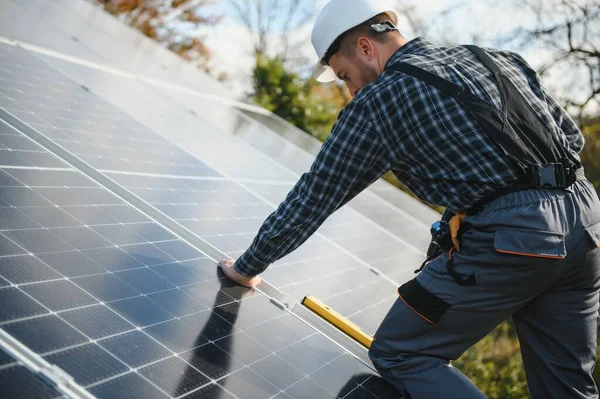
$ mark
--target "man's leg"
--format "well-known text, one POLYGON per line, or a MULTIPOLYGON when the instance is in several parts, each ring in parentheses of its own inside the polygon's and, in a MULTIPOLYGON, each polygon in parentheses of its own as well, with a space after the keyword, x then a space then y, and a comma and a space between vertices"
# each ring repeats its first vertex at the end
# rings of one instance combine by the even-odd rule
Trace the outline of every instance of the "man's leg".
MULTIPOLYGON (((562 380, 562 389, 571 384, 569 374, 555 365, 565 360, 574 371, 573 383, 584 395, 597 392, 595 386, 589 382, 595 352, 600 258, 600 225, 593 223, 600 220, 600 203, 592 185, 586 181, 579 181, 569 190, 529 190, 508 194, 487 205, 483 212, 463 220, 472 227, 461 237, 461 252, 453 254, 454 271, 463 277, 475 275, 475 285, 461 285, 448 274, 448 259, 443 255, 435 259, 410 283, 399 290, 401 295, 386 316, 376 333, 369 355, 378 371, 403 394, 417 398, 484 398, 483 394, 450 364, 503 320, 524 309, 516 318, 524 344, 524 356, 531 365, 528 369, 534 391, 546 384, 542 379, 552 374, 548 372, 538 375, 531 369, 544 362, 553 363, 552 372, 562 380), (546 294, 557 303, 543 303, 546 294), (536 340, 535 335, 545 330, 546 334, 536 340), (545 353, 543 360, 535 362, 535 356, 540 357, 545 353), (558 340, 565 340, 561 347, 558 340), (560 331, 552 335, 548 331, 560 331)), ((560 395, 540 393, 541 397, 565 397, 560 395)))
POLYGON ((493 291, 479 285, 465 286, 459 285, 446 271, 447 258, 442 255, 435 260, 411 283, 413 287, 407 291, 409 298, 399 297, 386 316, 375 334, 375 339, 369 351, 370 358, 380 374, 407 398, 423 399, 427 398, 438 399, 442 398, 481 399, 486 396, 460 372, 451 365, 450 361, 456 359, 467 349, 477 342, 500 323, 526 304, 527 299, 493 291), (440 314, 434 298, 428 297, 429 293, 451 305, 436 323, 433 319, 440 314), (419 292, 421 288, 427 291, 420 296, 419 292))
POLYGON ((598 391, 592 375, 596 362, 600 276, 600 249, 596 249, 586 257, 583 269, 576 268, 549 292, 543 294, 518 312, 513 317, 519 338, 530 392, 534 398, 598 398, 598 391))

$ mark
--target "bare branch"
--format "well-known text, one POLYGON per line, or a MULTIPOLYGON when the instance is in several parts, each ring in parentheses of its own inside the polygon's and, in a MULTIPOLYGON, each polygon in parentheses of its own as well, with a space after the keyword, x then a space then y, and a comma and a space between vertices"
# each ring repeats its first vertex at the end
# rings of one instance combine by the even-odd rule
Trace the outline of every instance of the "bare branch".
MULTIPOLYGON (((273 53, 279 55, 282 60, 288 61, 292 47, 290 43, 290 33, 304 25, 313 14, 316 0, 289 0, 285 1, 277 0, 228 0, 236 12, 236 17, 254 38, 254 52, 258 54, 273 53)), ((302 57, 293 57, 297 60, 302 57)))

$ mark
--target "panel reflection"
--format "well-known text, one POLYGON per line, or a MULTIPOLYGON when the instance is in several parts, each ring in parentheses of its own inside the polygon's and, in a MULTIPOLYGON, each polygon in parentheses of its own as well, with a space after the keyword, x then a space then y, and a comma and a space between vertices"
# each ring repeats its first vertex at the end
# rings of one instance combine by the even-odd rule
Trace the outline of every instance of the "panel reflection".
MULTIPOLYGON (((212 305, 206 313, 208 317, 199 332, 192 350, 182 355, 192 367, 188 366, 181 377, 176 389, 172 393, 175 397, 187 391, 186 387, 193 381, 197 379, 198 370, 214 380, 243 367, 241 362, 219 347, 232 347, 236 328, 234 326, 238 318, 242 299, 253 295, 254 291, 237 285, 226 277, 219 268, 218 272, 220 288, 217 292, 212 305), (228 303, 227 312, 229 316, 227 320, 220 316, 214 310, 224 303, 228 303), (215 340, 220 338, 218 347, 214 342, 206 343, 207 339, 215 340), (232 297, 235 301, 231 302, 232 297)), ((231 396, 222 390, 215 390, 212 397, 217 399, 231 396)))

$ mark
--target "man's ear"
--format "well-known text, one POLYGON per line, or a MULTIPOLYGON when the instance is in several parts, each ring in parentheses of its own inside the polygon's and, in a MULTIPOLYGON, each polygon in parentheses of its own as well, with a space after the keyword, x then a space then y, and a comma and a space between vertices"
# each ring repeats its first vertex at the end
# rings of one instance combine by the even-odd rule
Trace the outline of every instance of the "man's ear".
POLYGON ((360 54, 368 57, 369 60, 373 59, 374 55, 374 51, 373 44, 369 39, 365 37, 362 37, 358 39, 357 44, 357 48, 360 54))

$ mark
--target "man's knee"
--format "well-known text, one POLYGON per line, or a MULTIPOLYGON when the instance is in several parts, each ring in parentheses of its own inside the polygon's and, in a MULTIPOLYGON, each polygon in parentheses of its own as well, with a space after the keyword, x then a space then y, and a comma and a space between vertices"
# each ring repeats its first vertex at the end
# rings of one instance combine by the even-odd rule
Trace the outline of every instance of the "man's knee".
POLYGON ((379 343, 375 340, 374 339, 369 348, 368 353, 369 358, 375 367, 379 370, 378 364, 379 364, 381 357, 381 353, 378 347, 379 343))
POLYGON ((401 353, 397 353, 386 348, 381 341, 374 340, 369 348, 368 355, 371 361, 377 370, 383 375, 385 371, 394 368, 399 368, 404 361, 405 357, 401 353))
POLYGON ((403 399, 413 399, 402 379, 401 367, 405 357, 400 354, 394 354, 382 348, 380 342, 374 340, 371 345, 368 352, 369 357, 374 366, 380 374, 397 392, 401 393, 403 399))

